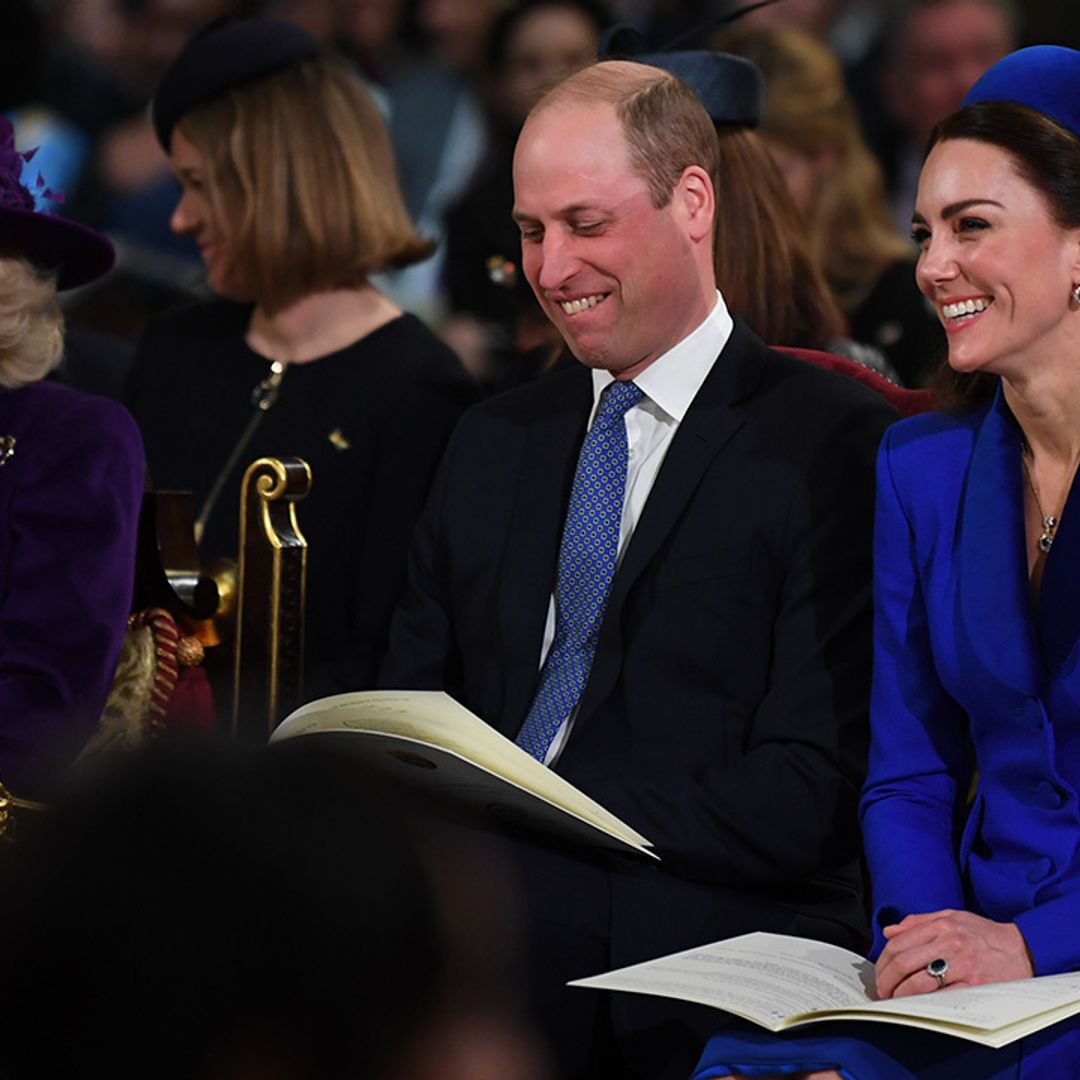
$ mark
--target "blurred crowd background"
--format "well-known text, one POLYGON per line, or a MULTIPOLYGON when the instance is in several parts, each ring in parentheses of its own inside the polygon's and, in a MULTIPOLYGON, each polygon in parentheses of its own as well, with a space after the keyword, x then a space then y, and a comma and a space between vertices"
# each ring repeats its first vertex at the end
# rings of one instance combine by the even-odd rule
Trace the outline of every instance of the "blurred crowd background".
MULTIPOLYGON (((201 262, 192 239, 172 233, 169 221, 179 190, 149 123, 148 101, 161 74, 191 34, 220 14, 265 14, 299 22, 357 65, 386 114, 408 207, 423 234, 439 242, 433 258, 379 282, 381 288, 440 332, 479 380, 496 383, 512 357, 540 344, 548 332, 518 271, 510 167, 514 137, 529 107, 547 87, 593 58, 604 28, 620 23, 637 29, 646 48, 734 48, 752 57, 767 74, 765 137, 806 216, 815 254, 857 338, 889 355, 889 325, 862 334, 852 314, 874 285, 888 283, 884 269, 899 264, 908 285, 905 247, 922 144, 934 122, 957 107, 964 92, 985 68, 1016 45, 1044 42, 1080 46, 1080 16, 1049 0, 778 0, 724 24, 737 5, 724 0, 197 0, 4 0, 0 106, 14 121, 20 150, 39 149, 23 180, 41 178, 40 191, 60 212, 105 230, 119 247, 119 266, 107 279, 71 296, 66 310, 73 334, 65 378, 88 389, 119 397, 130 352, 150 314, 204 293, 201 262), (754 34, 779 29, 813 41, 835 59, 871 172, 856 174, 860 192, 884 182, 892 226, 852 218, 850 199, 830 179, 849 155, 843 124, 814 128, 809 116, 817 76, 792 74, 807 58, 805 50, 754 45, 754 34)), ((818 112, 836 111, 827 87, 818 112)), ((903 381, 920 382, 920 372, 899 372, 903 381)))

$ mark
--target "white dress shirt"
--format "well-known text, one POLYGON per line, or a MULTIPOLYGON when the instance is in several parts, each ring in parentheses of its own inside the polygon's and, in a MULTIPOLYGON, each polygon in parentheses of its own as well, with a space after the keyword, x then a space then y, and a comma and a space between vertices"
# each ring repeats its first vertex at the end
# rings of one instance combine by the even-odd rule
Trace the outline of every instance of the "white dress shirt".
MULTIPOLYGON (((617 567, 621 561, 678 427, 730 336, 734 323, 718 291, 715 305, 704 321, 684 339, 649 365, 633 380, 645 396, 625 413, 628 444, 628 463, 617 558, 617 567)), ((548 750, 544 763, 551 765, 558 756, 569 735, 574 719, 572 714, 559 728, 548 750)), ((615 378, 608 370, 593 369, 594 402, 588 425, 591 429, 602 392, 615 378)), ((554 594, 550 600, 540 659, 541 668, 554 639, 556 618, 554 594)))

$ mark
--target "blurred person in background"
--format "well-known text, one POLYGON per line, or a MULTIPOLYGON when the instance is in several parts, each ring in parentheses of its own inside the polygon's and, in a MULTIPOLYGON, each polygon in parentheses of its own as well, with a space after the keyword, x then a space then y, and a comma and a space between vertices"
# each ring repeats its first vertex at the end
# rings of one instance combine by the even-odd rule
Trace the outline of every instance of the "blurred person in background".
POLYGON ((175 236, 168 227, 168 213, 178 191, 147 119, 146 108, 155 86, 192 32, 226 10, 230 0, 123 0, 119 8, 121 21, 119 45, 112 77, 117 80, 123 95, 123 111, 108 120, 100 132, 94 132, 94 154, 78 206, 81 214, 138 252, 125 257, 150 259, 163 256, 184 260, 192 269, 196 263, 196 252, 188 239, 175 236))
POLYGON ((599 36, 607 24, 607 14, 599 0, 523 0, 503 13, 491 32, 489 65, 492 80, 490 148, 473 182, 447 216, 446 280, 452 315, 440 327, 440 334, 455 348, 473 374, 481 380, 498 383, 508 364, 518 355, 553 339, 553 331, 520 272, 520 231, 512 219, 513 197, 512 161, 515 142, 528 111, 548 89, 595 59, 599 36))
POLYGON ((305 30, 288 22, 254 19, 217 23, 193 38, 164 77, 154 101, 154 125, 182 189, 171 225, 198 244, 215 299, 162 315, 151 323, 139 347, 128 398, 145 437, 151 474, 157 487, 194 492, 203 558, 236 555, 240 482, 248 463, 262 456, 300 455, 313 469, 314 485, 299 514, 309 543, 305 661, 310 695, 369 686, 384 648, 388 619, 404 582, 405 548, 447 436, 475 391, 455 355, 420 322, 381 293, 369 279, 378 270, 411 264, 427 255, 431 247, 417 236, 401 201, 385 124, 359 77, 344 59, 330 54, 305 30))
POLYGON ((889 125, 885 131, 868 131, 869 142, 885 168, 890 208, 897 228, 904 232, 909 228, 923 152, 933 126, 959 108, 961 101, 974 82, 994 63, 1015 47, 1018 27, 1016 10, 1011 0, 901 0, 883 36, 886 50, 881 78, 889 125))
POLYGON ((396 63, 387 64, 385 51, 372 40, 372 34, 386 33, 391 19, 385 10, 388 0, 345 0, 345 49, 372 64, 385 93, 384 100, 406 206, 421 233, 437 244, 433 254, 426 261, 379 277, 380 286, 400 304, 436 325, 448 312, 444 277, 446 213, 469 185, 487 149, 489 137, 486 103, 492 85, 487 64, 487 43, 493 24, 507 5, 506 0, 420 0, 409 9, 396 0, 397 33, 412 32, 412 53, 403 55, 400 45, 388 52, 398 56, 396 63))
POLYGON ((944 338, 939 322, 915 285, 913 248, 906 234, 898 232, 890 217, 880 168, 862 140, 854 107, 846 93, 840 64, 830 49, 813 36, 795 29, 746 27, 721 37, 720 45, 753 61, 766 78, 766 102, 760 133, 784 177, 806 225, 811 253, 846 318, 849 336, 880 351, 905 386, 924 385, 944 354, 944 338))

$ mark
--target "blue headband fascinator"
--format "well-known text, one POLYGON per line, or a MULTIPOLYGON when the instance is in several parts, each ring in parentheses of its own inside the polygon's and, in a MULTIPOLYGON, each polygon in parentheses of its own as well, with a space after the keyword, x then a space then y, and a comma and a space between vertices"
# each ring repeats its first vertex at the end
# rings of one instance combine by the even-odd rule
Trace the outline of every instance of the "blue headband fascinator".
POLYGON ((963 105, 986 101, 1009 102, 1029 107, 1049 117, 1080 138, 1080 51, 1053 45, 1037 45, 1017 50, 994 64, 973 86, 964 99, 963 105))

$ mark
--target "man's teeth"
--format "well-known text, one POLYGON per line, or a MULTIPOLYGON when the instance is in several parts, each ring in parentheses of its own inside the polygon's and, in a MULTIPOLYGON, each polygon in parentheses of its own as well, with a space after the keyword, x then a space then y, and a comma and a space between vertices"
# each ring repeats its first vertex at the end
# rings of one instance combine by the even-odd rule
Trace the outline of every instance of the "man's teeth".
POLYGON ((941 307, 945 318, 954 318, 983 311, 988 307, 991 301, 983 298, 969 299, 955 303, 945 304, 941 307))
POLYGON ((587 297, 559 303, 565 314, 570 315, 576 314, 589 308, 593 307, 603 299, 602 295, 595 294, 587 297))

